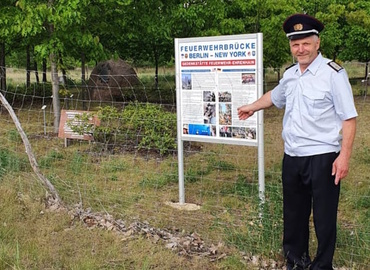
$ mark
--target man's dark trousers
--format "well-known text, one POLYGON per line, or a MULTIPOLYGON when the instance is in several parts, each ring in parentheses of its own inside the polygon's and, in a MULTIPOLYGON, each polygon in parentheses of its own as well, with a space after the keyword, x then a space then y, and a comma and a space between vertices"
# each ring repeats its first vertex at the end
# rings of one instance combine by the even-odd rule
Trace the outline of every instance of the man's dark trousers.
POLYGON ((284 155, 283 164, 283 200, 284 230, 283 247, 287 262, 287 269, 333 269, 332 264, 336 240, 336 232, 337 214, 340 186, 334 183, 335 176, 332 176, 332 165, 339 153, 328 153, 318 155, 303 157, 292 157, 286 154, 284 155), (309 254, 309 220, 311 212, 311 208, 313 208, 313 217, 315 230, 318 243, 317 252, 315 258, 312 263, 309 254))

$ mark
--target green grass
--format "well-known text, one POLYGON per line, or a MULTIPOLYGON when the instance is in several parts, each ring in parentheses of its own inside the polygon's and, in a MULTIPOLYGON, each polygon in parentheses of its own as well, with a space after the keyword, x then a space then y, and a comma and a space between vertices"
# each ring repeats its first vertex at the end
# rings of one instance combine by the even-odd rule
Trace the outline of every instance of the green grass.
MULTIPOLYGON (((98 229, 88 229, 65 212, 51 212, 46 210, 41 202, 26 195, 16 194, 20 187, 9 179, 0 185, 0 202, 2 206, 0 210, 1 217, 0 232, 0 269, 79 269, 91 270, 96 269, 199 269, 205 269, 208 262, 202 259, 194 260, 188 260, 175 254, 169 250, 165 249, 163 245, 153 243, 142 235, 126 240, 115 233, 98 229)), ((39 190, 38 198, 42 197, 42 191, 39 190)))
POLYGON ((0 148, 0 179, 9 172, 18 172, 26 170, 28 166, 28 161, 23 157, 19 157, 17 154, 10 151, 1 147, 0 148))

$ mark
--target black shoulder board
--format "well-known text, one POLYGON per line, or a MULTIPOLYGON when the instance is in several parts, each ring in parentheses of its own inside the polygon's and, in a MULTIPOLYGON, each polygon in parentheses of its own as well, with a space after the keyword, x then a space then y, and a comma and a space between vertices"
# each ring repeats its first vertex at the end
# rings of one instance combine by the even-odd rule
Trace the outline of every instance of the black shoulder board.
POLYGON ((296 65, 298 63, 293 63, 292 65, 288 66, 285 70, 285 71, 296 65))
POLYGON ((331 62, 328 62, 328 65, 336 71, 338 72, 344 68, 337 63, 333 61, 329 61, 331 62))

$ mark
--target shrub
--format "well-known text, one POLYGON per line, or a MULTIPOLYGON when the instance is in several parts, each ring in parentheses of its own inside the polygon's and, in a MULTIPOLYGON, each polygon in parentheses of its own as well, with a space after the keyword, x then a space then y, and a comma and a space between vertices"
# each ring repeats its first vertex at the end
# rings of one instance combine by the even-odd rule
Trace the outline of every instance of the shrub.
POLYGON ((176 114, 164 110, 161 106, 154 104, 133 102, 129 104, 121 111, 112 106, 101 107, 97 113, 100 122, 100 126, 93 126, 87 122, 91 115, 87 115, 77 116, 81 125, 77 126, 69 125, 72 130, 80 134, 93 134, 94 140, 104 144, 108 147, 112 148, 118 145, 132 145, 141 149, 146 149, 158 151, 162 155, 167 154, 172 150, 176 149, 176 114))

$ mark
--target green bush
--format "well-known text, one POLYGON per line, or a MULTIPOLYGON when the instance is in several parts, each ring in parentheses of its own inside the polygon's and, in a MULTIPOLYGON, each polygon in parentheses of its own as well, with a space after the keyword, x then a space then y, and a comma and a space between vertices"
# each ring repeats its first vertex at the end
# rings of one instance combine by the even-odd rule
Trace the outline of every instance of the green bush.
POLYGON ((102 143, 109 148, 113 148, 118 145, 133 146, 138 148, 158 151, 161 154, 167 154, 171 151, 176 149, 176 114, 164 110, 160 105, 145 103, 143 104, 137 102, 126 105, 121 111, 112 106, 101 107, 97 113, 100 122, 100 126, 94 126, 88 123, 89 119, 92 115, 86 115, 76 116, 81 125, 77 126, 70 125, 72 130, 80 134, 93 134, 94 140, 96 142, 102 143))

